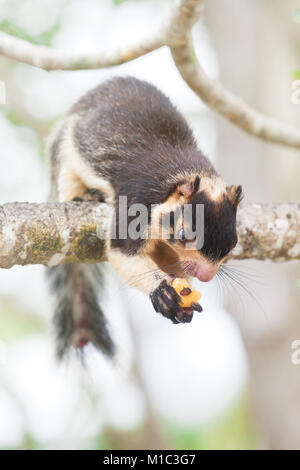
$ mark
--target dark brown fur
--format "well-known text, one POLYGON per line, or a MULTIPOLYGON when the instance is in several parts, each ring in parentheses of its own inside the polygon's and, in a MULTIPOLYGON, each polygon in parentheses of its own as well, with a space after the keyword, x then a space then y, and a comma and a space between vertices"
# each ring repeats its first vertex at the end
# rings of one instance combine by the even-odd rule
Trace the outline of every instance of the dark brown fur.
MULTIPOLYGON (((194 172, 210 177, 218 175, 209 161, 197 147, 193 134, 186 121, 166 96, 155 87, 146 82, 131 77, 123 78, 117 77, 91 91, 72 108, 71 113, 81 113, 81 118, 76 126, 75 135, 76 143, 82 155, 97 174, 102 175, 112 184, 116 192, 116 199, 125 194, 128 198, 128 204, 141 203, 147 206, 163 203, 175 189, 177 184, 169 181, 187 172, 194 172)), ((132 255, 143 244, 142 240, 135 241, 128 240, 114 240, 111 244, 132 255)), ((200 180, 198 176, 195 192, 197 192, 200 180)), ((209 210, 213 210, 212 204, 209 210)), ((116 208, 118 212, 118 202, 116 208)))
POLYGON ((161 203, 167 198, 174 185, 165 183, 170 177, 179 175, 186 171, 194 171, 208 175, 216 175, 216 172, 207 158, 198 150, 192 133, 185 120, 172 104, 168 98, 155 87, 146 82, 131 77, 125 78, 119 77, 111 80, 91 91, 76 105, 72 108, 72 112, 81 112, 82 116, 76 127, 75 138, 81 154, 93 168, 96 173, 105 176, 113 185, 116 191, 116 195, 127 195, 129 204, 138 202, 147 205, 161 203))
MULTIPOLYGON (((204 204, 204 244, 200 252, 194 252, 195 259, 203 259, 208 263, 219 265, 236 243, 236 208, 241 197, 241 189, 232 186, 226 190, 213 166, 197 147, 193 134, 186 121, 165 95, 149 83, 130 77, 118 77, 104 83, 87 93, 73 106, 55 137, 50 148, 52 163, 52 194, 54 198, 88 199, 105 200, 105 188, 90 188, 87 180, 95 182, 90 173, 113 189, 116 212, 118 214, 118 196, 127 196, 128 207, 136 202, 147 207, 178 202, 178 208, 185 203, 190 203, 195 207, 199 204, 204 204), (61 169, 65 170, 64 178, 70 176, 71 192, 66 186, 64 194, 59 194, 59 177, 61 169), (71 135, 71 140, 68 144, 75 156, 69 155, 64 144, 71 135), (207 181, 212 181, 211 192, 206 187, 207 181), (219 183, 221 190, 214 195, 214 191, 219 183), (74 116, 74 127, 68 130, 74 116), (70 163, 73 157, 74 168, 70 163)), ((59 291, 55 319, 58 336, 58 353, 60 358, 71 344, 81 349, 86 342, 92 342, 109 355, 114 349, 106 328, 102 311, 97 303, 97 293, 91 274, 94 269, 87 265, 82 269, 76 266, 51 268, 52 289, 59 291)), ((176 239, 177 229, 173 222, 173 238, 167 243, 160 241, 153 244, 142 239, 111 239, 109 260, 120 275, 123 262, 129 263, 125 270, 127 278, 135 266, 143 285, 143 271, 153 266, 160 268, 160 274, 180 275, 180 265, 173 266, 181 259, 184 244, 176 239), (145 267, 141 267, 141 260, 145 262, 145 267)), ((178 304, 178 295, 165 279, 154 287, 144 288, 150 295, 154 308, 175 323, 191 321, 193 309, 201 312, 201 307, 196 303, 190 311, 184 311, 178 304)), ((152 223, 151 211, 144 223, 145 227, 152 223)))

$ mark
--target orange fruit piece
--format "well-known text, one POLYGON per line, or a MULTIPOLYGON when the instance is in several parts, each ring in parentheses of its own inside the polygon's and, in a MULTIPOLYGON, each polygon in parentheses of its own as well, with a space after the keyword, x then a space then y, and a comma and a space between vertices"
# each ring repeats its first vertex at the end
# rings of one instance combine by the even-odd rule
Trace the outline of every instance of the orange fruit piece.
POLYGON ((187 280, 182 278, 175 278, 171 283, 172 286, 175 290, 180 296, 181 297, 181 301, 179 305, 184 308, 190 308, 193 303, 197 303, 200 299, 201 298, 201 294, 199 291, 195 290, 191 290, 190 286, 187 280))

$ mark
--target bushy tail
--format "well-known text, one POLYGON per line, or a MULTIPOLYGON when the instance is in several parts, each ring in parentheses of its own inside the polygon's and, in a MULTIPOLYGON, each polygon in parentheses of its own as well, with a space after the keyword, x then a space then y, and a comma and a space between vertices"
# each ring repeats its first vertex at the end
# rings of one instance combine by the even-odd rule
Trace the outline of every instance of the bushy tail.
POLYGON ((54 295, 55 303, 54 326, 55 326, 57 341, 57 355, 59 359, 62 359, 72 346, 80 350, 88 343, 92 343, 106 355, 112 356, 114 352, 114 345, 111 339, 104 315, 98 303, 97 292, 101 283, 101 273, 98 265, 88 264, 65 264, 47 268, 47 275, 51 289, 54 295))

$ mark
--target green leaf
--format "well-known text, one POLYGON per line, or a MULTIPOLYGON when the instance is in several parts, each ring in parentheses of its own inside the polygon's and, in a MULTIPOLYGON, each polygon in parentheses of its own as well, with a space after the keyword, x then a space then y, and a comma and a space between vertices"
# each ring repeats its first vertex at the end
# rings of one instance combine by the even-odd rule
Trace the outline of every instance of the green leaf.
POLYGON ((300 280, 299 278, 296 282, 296 288, 299 289, 300 289, 300 280))

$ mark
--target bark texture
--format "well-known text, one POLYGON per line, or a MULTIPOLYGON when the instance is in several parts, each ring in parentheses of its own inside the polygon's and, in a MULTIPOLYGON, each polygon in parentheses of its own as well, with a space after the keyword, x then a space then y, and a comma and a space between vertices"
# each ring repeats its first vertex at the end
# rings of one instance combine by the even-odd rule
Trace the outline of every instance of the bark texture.
MULTIPOLYGON (((40 204, 24 203, 7 203, 0 207, 0 268, 9 268, 15 265, 40 264, 51 266, 63 263, 99 262, 105 260, 105 240, 108 235, 108 229, 112 214, 112 209, 109 205, 90 202, 68 202, 66 203, 44 203, 40 204)), ((282 261, 300 259, 300 205, 294 204, 260 204, 254 203, 243 206, 238 213, 238 228, 239 242, 233 253, 233 258, 240 259, 252 259, 282 261)))

